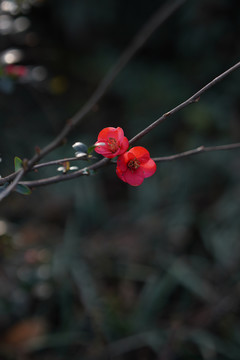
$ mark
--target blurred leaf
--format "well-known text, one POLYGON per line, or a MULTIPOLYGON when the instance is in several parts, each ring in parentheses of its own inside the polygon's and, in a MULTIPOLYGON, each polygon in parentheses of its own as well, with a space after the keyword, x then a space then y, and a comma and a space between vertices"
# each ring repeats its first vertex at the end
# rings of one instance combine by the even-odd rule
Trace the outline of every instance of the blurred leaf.
POLYGON ((14 167, 16 172, 22 168, 22 164, 23 164, 22 160, 18 157, 16 156, 14 159, 14 167))
POLYGON ((204 222, 201 228, 203 240, 206 247, 213 255, 216 260, 223 266, 231 266, 238 263, 240 258, 240 245, 239 240, 240 224, 238 220, 240 213, 238 201, 235 201, 238 196, 238 188, 233 187, 222 196, 219 199, 206 213, 204 217, 204 222))
POLYGON ((6 94, 10 94, 14 91, 15 87, 14 81, 13 81, 9 78, 5 77, 0 79, 0 91, 6 94))
POLYGON ((87 263, 83 258, 81 252, 81 244, 82 240, 78 233, 78 231, 74 222, 72 218, 67 224, 64 236, 64 242, 56 255, 54 265, 54 271, 57 276, 63 277, 66 272, 70 272, 74 280, 74 282, 79 290, 79 294, 84 305, 90 312, 94 311, 98 308, 99 304, 95 282, 87 263))
POLYGON ((208 302, 217 302, 218 297, 213 287, 204 279, 191 267, 181 260, 177 260, 170 266, 165 270, 170 274, 182 285, 187 288, 193 293, 194 293, 199 297, 203 299, 208 302))
POLYGON ((21 184, 17 184, 16 188, 15 186, 15 191, 23 195, 30 195, 31 193, 32 192, 30 188, 26 186, 21 184))
POLYGON ((135 312, 133 318, 133 322, 136 329, 143 329, 157 320, 156 316, 164 307, 167 303, 171 295, 177 286, 177 282, 171 275, 167 274, 161 278, 157 276, 153 276, 149 278, 141 293, 135 312))
POLYGON ((96 147, 94 144, 93 146, 91 146, 87 149, 87 153, 90 154, 93 152, 96 147))
POLYGON ((108 350, 111 355, 111 359, 113 357, 118 357, 127 353, 134 350, 139 349, 147 345, 148 346, 155 352, 158 352, 160 347, 164 344, 165 340, 165 334, 164 332, 156 331, 146 331, 148 332, 141 333, 141 332, 136 334, 119 340, 112 343, 108 346, 108 350))
POLYGON ((239 360, 239 356, 240 348, 234 344, 235 343, 229 341, 225 341, 218 337, 212 334, 208 331, 206 331, 199 329, 191 329, 187 336, 190 339, 199 346, 201 352, 206 354, 206 350, 208 350, 209 355, 211 354, 210 358, 215 359, 216 359, 217 354, 222 354, 220 355, 226 356, 226 359, 239 360))
POLYGON ((23 350, 27 348, 28 347, 28 343, 33 340, 33 339, 42 335, 46 333, 47 328, 45 319, 43 318, 29 318, 31 319, 26 319, 19 322, 12 326, 6 333, 4 337, 4 344, 5 346, 9 346, 15 350, 19 349, 23 350))
POLYGON ((27 349, 32 352, 39 351, 51 348, 60 348, 72 345, 83 343, 83 346, 86 342, 86 334, 83 332, 80 333, 79 331, 77 332, 60 332, 53 334, 48 334, 40 336, 38 336, 35 338, 31 339, 31 340, 28 344, 27 349))

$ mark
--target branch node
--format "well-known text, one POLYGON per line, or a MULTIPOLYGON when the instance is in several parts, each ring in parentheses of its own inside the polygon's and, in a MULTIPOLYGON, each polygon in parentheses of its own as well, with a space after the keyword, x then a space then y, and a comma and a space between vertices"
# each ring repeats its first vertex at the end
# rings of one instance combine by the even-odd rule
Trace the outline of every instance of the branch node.
POLYGON ((38 145, 36 146, 35 147, 35 151, 37 155, 40 155, 41 151, 41 149, 38 145))
POLYGON ((164 118, 165 118, 171 115, 171 111, 168 112, 164 114, 164 118))
POLYGON ((200 96, 196 97, 198 98, 193 99, 193 103, 194 101, 195 103, 199 102, 200 98, 200 96))
POLYGON ((25 172, 26 171, 28 170, 28 159, 24 158, 22 162, 22 166, 25 172))

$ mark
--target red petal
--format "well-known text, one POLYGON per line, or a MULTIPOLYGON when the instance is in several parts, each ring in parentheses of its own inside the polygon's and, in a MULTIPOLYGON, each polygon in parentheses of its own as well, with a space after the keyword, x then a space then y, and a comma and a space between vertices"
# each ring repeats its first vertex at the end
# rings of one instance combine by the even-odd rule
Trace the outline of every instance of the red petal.
POLYGON ((118 157, 117 161, 117 165, 122 172, 124 172, 128 169, 127 165, 129 161, 135 158, 135 156, 128 151, 129 152, 126 152, 118 157))
POLYGON ((97 152, 99 154, 103 155, 105 157, 110 158, 114 158, 116 155, 116 153, 113 153, 110 151, 109 150, 106 146, 99 146, 95 148, 95 152, 97 152))
POLYGON ((108 138, 113 138, 120 142, 122 141, 124 137, 124 133, 122 128, 118 127, 119 128, 110 127, 108 127, 101 130, 98 136, 98 140, 99 142, 103 140, 110 139, 108 138))
POLYGON ((129 142, 127 138, 125 137, 124 136, 120 146, 120 150, 119 154, 122 154, 128 150, 129 146, 129 142))
POLYGON ((124 137, 124 132, 122 128, 121 127, 117 127, 116 131, 116 135, 115 135, 117 140, 121 143, 123 141, 124 137))
POLYGON ((123 175, 125 182, 133 186, 137 186, 141 185, 144 179, 144 173, 140 166, 136 171, 132 172, 129 168, 123 175))
POLYGON ((139 146, 137 146, 130 149, 130 152, 139 160, 141 164, 146 162, 150 159, 150 155, 148 151, 148 150, 143 147, 139 146))
POLYGON ((116 173, 119 178, 123 181, 126 182, 123 175, 122 171, 117 167, 116 169, 116 173))
POLYGON ((156 163, 151 159, 149 159, 146 163, 142 164, 141 165, 142 170, 143 168, 144 173, 144 177, 146 178, 151 176, 155 173, 156 169, 156 163))

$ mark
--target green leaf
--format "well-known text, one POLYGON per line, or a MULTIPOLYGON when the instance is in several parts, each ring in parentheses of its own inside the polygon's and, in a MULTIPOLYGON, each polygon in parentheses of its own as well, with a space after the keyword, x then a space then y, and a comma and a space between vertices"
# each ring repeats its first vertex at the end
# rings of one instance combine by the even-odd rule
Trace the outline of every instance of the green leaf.
POLYGON ((23 195, 29 195, 31 194, 31 190, 30 188, 26 186, 21 184, 17 184, 16 189, 15 187, 15 191, 23 195))
POLYGON ((21 169, 22 167, 22 160, 18 157, 16 156, 14 159, 14 163, 15 171, 17 171, 21 169))
POLYGON ((87 151, 88 154, 91 154, 96 147, 95 145, 91 146, 90 146, 87 151))

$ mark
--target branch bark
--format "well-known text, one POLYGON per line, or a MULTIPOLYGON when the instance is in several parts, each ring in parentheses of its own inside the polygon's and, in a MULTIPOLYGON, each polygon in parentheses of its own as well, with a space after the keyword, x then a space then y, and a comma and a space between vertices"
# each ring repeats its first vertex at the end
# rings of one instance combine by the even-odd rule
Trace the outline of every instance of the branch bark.
POLYGON ((187 157, 205 152, 222 151, 231 150, 235 149, 240 148, 240 143, 235 143, 231 144, 215 146, 204 147, 206 146, 200 146, 195 149, 190 150, 180 153, 168 156, 153 158, 154 161, 157 162, 172 161, 181 158, 187 157))
POLYGON ((234 71, 240 67, 240 61, 233 66, 215 78, 202 88, 189 98, 183 102, 181 103, 171 110, 164 114, 154 122, 137 134, 129 141, 130 145, 132 145, 143 137, 151 131, 161 123, 166 120, 169 116, 174 114, 185 107, 195 102, 199 102, 200 96, 217 83, 234 71))

